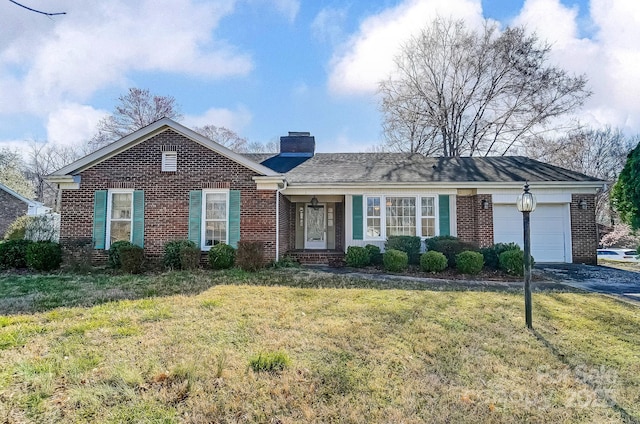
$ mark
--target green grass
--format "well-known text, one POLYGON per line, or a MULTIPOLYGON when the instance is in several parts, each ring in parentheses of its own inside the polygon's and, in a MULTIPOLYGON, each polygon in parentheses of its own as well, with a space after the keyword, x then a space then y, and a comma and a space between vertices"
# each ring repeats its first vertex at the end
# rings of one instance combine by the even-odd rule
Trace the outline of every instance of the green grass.
POLYGON ((640 421, 640 309, 601 295, 546 291, 533 293, 535 333, 525 330, 521 291, 451 291, 446 284, 428 286, 412 282, 373 282, 287 269, 250 274, 233 270, 222 272, 177 272, 146 276, 72 275, 0 275, 0 422, 283 422, 417 423, 426 422, 530 422, 567 423, 640 421), (287 363, 276 372, 256 372, 249 364, 253 360, 270 364, 287 363))

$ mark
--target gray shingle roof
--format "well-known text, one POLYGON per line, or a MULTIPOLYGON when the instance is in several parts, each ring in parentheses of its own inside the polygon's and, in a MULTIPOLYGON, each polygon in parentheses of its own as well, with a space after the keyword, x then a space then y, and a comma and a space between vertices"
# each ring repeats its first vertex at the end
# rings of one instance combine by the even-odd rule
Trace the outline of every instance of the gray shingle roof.
POLYGON ((531 182, 598 182, 596 178, 524 157, 519 156, 501 157, 476 157, 442 158, 426 157, 420 154, 398 153, 318 153, 312 158, 286 173, 286 179, 291 184, 313 183, 318 184, 345 183, 413 183, 438 182, 448 183, 481 182, 521 182, 527 180, 531 182))

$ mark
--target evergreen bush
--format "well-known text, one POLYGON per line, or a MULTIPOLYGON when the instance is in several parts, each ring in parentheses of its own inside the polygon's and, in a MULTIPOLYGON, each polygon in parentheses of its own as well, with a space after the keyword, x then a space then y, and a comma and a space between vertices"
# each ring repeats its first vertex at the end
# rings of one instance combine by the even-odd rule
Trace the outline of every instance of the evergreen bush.
POLYGON ((499 259, 500 254, 508 250, 520 250, 520 246, 513 242, 509 243, 497 243, 489 247, 484 248, 480 249, 480 253, 484 256, 485 267, 496 270, 500 268, 499 259))
POLYGON ((367 244, 365 247, 369 253, 370 264, 375 265, 381 265, 382 263, 382 255, 381 250, 378 246, 371 244, 367 244))
POLYGON ((408 257, 407 253, 399 250, 391 249, 384 252, 383 257, 383 263, 385 271, 394 272, 402 272, 406 270, 408 266, 408 257))
POLYGON ((128 241, 116 241, 110 245, 108 252, 108 257, 107 261, 109 266, 114 269, 119 269, 122 267, 121 256, 121 251, 123 248, 133 246, 133 244, 128 241))
POLYGON ((189 240, 175 240, 167 242, 164 246, 164 250, 163 263, 166 268, 179 270, 183 268, 181 258, 181 253, 184 248, 197 248, 196 244, 189 240))
POLYGON ((443 271, 447 268, 448 264, 447 258, 441 252, 433 251, 429 251, 421 255, 420 260, 420 265, 421 269, 425 272, 430 272, 434 273, 443 271))
POLYGON ((250 272, 254 272, 264 267, 265 263, 264 258, 264 244, 260 241, 239 241, 236 256, 236 264, 239 268, 250 272))
POLYGON ((464 274, 468 274, 475 275, 481 272, 484 265, 484 261, 483 256, 481 253, 473 251, 463 251, 456 256, 456 267, 460 273, 464 274))
POLYGON ((0 243, 0 269, 21 268, 27 268, 26 255, 27 247, 34 242, 29 240, 19 239, 12 240, 7 240, 0 243))
POLYGON ((406 253, 408 256, 409 263, 414 264, 418 264, 419 262, 421 245, 421 239, 417 236, 389 236, 385 244, 385 250, 398 250, 406 253))
POLYGON ((120 260, 121 265, 120 268, 124 272, 132 274, 138 274, 142 272, 144 260, 144 249, 136 245, 130 244, 119 248, 120 260))
POLYGON ((208 253, 208 258, 209 264, 212 269, 226 269, 231 268, 234 264, 236 255, 236 251, 232 246, 222 243, 212 246, 208 253))
POLYGON ((360 268, 365 267, 370 264, 370 254, 368 249, 364 247, 358 246, 348 246, 347 251, 345 258, 346 265, 351 267, 360 268))
POLYGON ((26 263, 29 268, 39 271, 50 271, 59 268, 62 262, 62 250, 60 244, 49 241, 41 241, 37 242, 31 243, 26 247, 26 263))

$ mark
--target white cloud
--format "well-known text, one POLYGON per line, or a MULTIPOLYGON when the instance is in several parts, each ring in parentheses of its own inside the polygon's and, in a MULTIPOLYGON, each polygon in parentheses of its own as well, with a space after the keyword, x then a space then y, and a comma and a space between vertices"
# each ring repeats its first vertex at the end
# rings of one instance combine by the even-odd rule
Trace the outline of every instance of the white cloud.
POLYGON ((214 38, 213 34, 220 20, 233 11, 234 0, 217 0, 213 2, 197 2, 190 0, 148 0, 137 2, 114 0, 106 2, 89 2, 78 0, 56 1, 56 7, 69 13, 52 21, 44 19, 35 22, 33 14, 6 2, 0 3, 0 15, 11 24, 11 30, 0 29, 0 81, 0 88, 13 87, 12 94, 14 100, 11 105, 0 104, 0 111, 25 111, 41 114, 53 109, 61 100, 76 102, 86 101, 98 90, 114 84, 124 84, 129 73, 137 71, 179 73, 207 79, 221 78, 234 75, 244 75, 251 71, 253 65, 250 56, 240 53, 226 42, 214 38))
POLYGON ((77 104, 66 104, 59 108, 49 115, 46 126, 48 142, 59 145, 74 146, 78 146, 86 142, 95 134, 98 121, 109 114, 105 111, 97 110, 89 106, 77 104))
POLYGON ((300 5, 300 0, 271 0, 271 3, 285 16, 286 16, 289 22, 294 22, 296 18, 299 11, 300 5))
POLYGON ((342 94, 373 93, 377 88, 378 82, 386 77, 393 68, 393 59, 399 52, 398 47, 413 35, 418 33, 424 26, 438 16, 451 17, 464 20, 471 25, 478 25, 482 20, 482 16, 480 0, 407 0, 397 6, 386 10, 379 14, 371 16, 363 21, 357 33, 348 40, 332 58, 329 79, 329 87, 332 92, 342 94))
POLYGON ((326 7, 321 10, 312 21, 311 28, 313 35, 319 40, 328 42, 334 45, 344 39, 344 35, 343 26, 344 22, 347 17, 347 8, 340 8, 326 7))
POLYGON ((186 115, 182 124, 190 128, 201 127, 207 125, 214 125, 218 127, 224 127, 239 133, 251 123, 252 115, 248 109, 243 106, 239 106, 236 110, 232 110, 224 108, 213 108, 209 109, 201 115, 186 115))
POLYGON ((571 8, 563 6, 559 0, 526 0, 520 13, 514 20, 513 24, 520 26, 522 25, 529 29, 534 29, 539 37, 553 45, 555 49, 561 49, 572 43, 576 39, 578 32, 578 28, 576 20, 578 13, 578 7, 575 6, 571 8))

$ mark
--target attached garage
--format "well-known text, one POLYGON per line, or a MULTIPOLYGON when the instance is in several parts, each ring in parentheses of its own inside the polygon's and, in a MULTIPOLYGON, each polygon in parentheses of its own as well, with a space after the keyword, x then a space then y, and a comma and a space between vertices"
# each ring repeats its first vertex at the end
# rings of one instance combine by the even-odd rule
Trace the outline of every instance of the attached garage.
MULTIPOLYGON (((539 198, 539 202, 534 212, 531 213, 531 252, 536 262, 556 262, 565 263, 572 262, 571 241, 571 228, 569 202, 549 203, 542 203, 539 198)), ((514 242, 523 247, 523 215, 517 209, 513 200, 509 203, 498 203, 501 199, 494 199, 493 213, 494 243, 503 242, 503 243, 514 242)))

